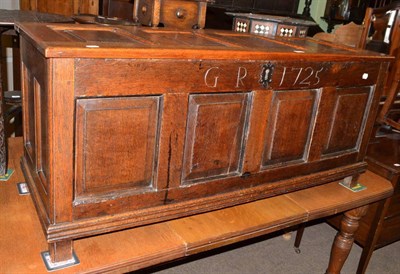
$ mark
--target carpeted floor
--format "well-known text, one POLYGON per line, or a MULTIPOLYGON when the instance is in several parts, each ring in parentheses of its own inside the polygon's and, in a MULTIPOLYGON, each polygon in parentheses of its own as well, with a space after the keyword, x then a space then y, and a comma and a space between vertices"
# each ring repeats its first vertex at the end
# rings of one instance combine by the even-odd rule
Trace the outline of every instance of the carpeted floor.
MULTIPOLYGON (((285 240, 283 236, 279 233, 223 248, 214 251, 193 256, 187 259, 140 271, 140 273, 174 274, 217 273, 226 274, 244 274, 248 273, 283 274, 310 274, 317 273, 321 274, 325 272, 328 262, 332 242, 337 231, 324 222, 310 225, 306 229, 300 247, 302 253, 298 254, 293 249, 295 234, 293 232, 290 240, 285 240)), ((372 258, 368 266, 367 274, 395 274, 400 273, 400 241, 374 251, 372 258)), ((357 244, 354 244, 351 252, 343 268, 342 274, 351 274, 356 273, 359 258, 362 250, 357 244)))

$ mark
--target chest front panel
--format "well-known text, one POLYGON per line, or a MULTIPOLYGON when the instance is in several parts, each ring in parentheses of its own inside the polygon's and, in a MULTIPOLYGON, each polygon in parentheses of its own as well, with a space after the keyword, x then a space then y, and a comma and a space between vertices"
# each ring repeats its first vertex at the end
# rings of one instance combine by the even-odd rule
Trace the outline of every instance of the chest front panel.
POLYGON ((75 131, 75 150, 74 207, 78 218, 94 217, 106 210, 107 214, 210 196, 255 185, 268 184, 290 177, 294 173, 302 175, 336 167, 339 160, 344 166, 356 163, 373 95, 379 67, 368 71, 368 79, 361 79, 365 69, 361 64, 331 63, 324 65, 317 63, 286 63, 281 61, 257 62, 197 61, 190 62, 166 60, 152 61, 118 60, 91 60, 75 59, 75 86, 76 102, 75 131), (361 87, 346 86, 344 78, 335 67, 352 66, 359 75, 357 82, 364 83, 361 87), (344 83, 343 87, 336 87, 338 79, 344 83), (88 81, 96 74, 98 81, 88 81), (265 181, 264 176, 271 176, 271 180, 265 181), (341 138, 344 131, 349 138, 341 138), (112 66, 113 74, 107 73, 112 66), (106 83, 119 83, 114 86, 106 83))

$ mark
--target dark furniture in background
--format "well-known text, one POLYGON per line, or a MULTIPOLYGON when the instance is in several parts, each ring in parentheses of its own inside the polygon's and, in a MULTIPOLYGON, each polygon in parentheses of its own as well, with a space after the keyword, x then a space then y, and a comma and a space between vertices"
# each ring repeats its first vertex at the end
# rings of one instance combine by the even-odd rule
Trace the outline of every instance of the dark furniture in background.
MULTIPOLYGON (((209 1, 207 4, 206 20, 205 27, 215 29, 231 29, 232 25, 233 17, 226 14, 226 12, 247 12, 256 13, 275 14, 289 16, 296 16, 298 8, 299 0, 268 1, 262 0, 243 0, 239 1, 231 0, 217 0, 215 1, 209 1)), ((99 14, 108 17, 117 17, 128 20, 132 20, 134 18, 135 8, 134 1, 128 0, 102 0, 100 6, 99 14)), ((145 3, 150 9, 152 8, 151 1, 141 0, 137 3, 138 14, 141 14, 141 6, 145 3)))
POLYGON ((214 2, 209 4, 209 6, 214 7, 218 7, 223 8, 229 10, 235 10, 239 9, 253 13, 266 12, 274 14, 297 14, 299 0, 286 0, 276 1, 254 0, 215 0, 214 2))
MULTIPOLYGON (((71 16, 75 14, 98 14, 99 8, 99 1, 103 0, 38 0, 20 0, 20 10, 25 11, 34 11, 38 12, 55 14, 67 16, 71 16)), ((118 0, 116 1, 122 1, 118 0)))
MULTIPOLYGON (((132 11, 134 7, 134 0, 99 0, 85 1, 63 0, 45 0, 41 1, 33 0, 20 0, 20 4, 21 10, 31 10, 43 12, 48 12, 70 16, 76 14, 82 14, 107 15, 110 17, 119 17, 125 19, 131 19, 132 11)), ((240 10, 256 13, 257 12, 263 12, 275 14, 297 14, 299 0, 267 0, 217 0, 207 5, 209 6, 222 8, 229 11, 240 10)))
POLYGON ((228 29, 232 29, 233 17, 226 14, 226 12, 247 13, 253 13, 283 15, 293 15, 297 14, 299 0, 273 1, 251 0, 243 0, 239 1, 229 0, 216 0, 215 2, 208 5, 207 12, 206 28, 228 29))
POLYGON ((308 30, 309 28, 318 25, 311 21, 298 19, 289 17, 269 15, 246 13, 229 13, 227 14, 234 17, 232 28, 234 32, 246 33, 250 33, 263 36, 268 36, 284 37, 288 38, 293 37, 303 38, 307 36, 308 30))
MULTIPOLYGON (((251 13, 262 16, 267 15, 286 17, 289 22, 292 17, 295 20, 305 20, 313 22, 315 21, 310 17, 310 8, 312 1, 305 1, 305 7, 302 13, 298 14, 299 0, 270 1, 254 0, 235 1, 233 0, 217 0, 217 1, 209 3, 207 9, 206 24, 206 28, 219 29, 232 29, 233 21, 234 16, 226 13, 251 13)), ((308 27, 308 36, 311 36, 318 32, 323 31, 317 24, 315 24, 308 27)))
POLYGON ((134 18, 134 1, 128 0, 100 0, 99 6, 99 10, 97 14, 108 17, 115 17, 127 20, 133 20, 134 18))
MULTIPOLYGON (((400 7, 400 1, 396 1, 386 6, 379 8, 368 8, 365 14, 362 44, 361 47, 373 51, 396 56, 396 60, 390 67, 387 81, 385 87, 385 91, 384 95, 388 95, 392 86, 396 84, 396 82, 400 81, 400 7)), ((392 94, 399 93, 398 88, 396 93, 393 89, 392 94)))
POLYGON ((327 0, 326 5, 324 16, 322 17, 328 24, 327 32, 330 33, 336 25, 342 24, 346 24, 350 22, 353 22, 360 25, 363 21, 366 9, 369 7, 374 8, 378 8, 386 6, 393 2, 399 1, 397 0, 339 0, 327 0))
MULTIPOLYGON (((228 15, 225 12, 245 12, 271 14, 289 16, 300 16, 297 14, 298 8, 299 0, 268 1, 260 0, 244 0, 240 1, 228 0, 217 0, 207 2, 206 28, 219 29, 231 29, 233 17, 228 15)), ((147 6, 153 7, 148 3, 152 1, 140 0, 136 9, 135 6, 135 2, 131 0, 101 0, 99 8, 100 6, 99 14, 108 17, 117 17, 128 20, 132 20, 134 18, 135 8, 139 14, 141 11, 140 5, 147 2, 147 6)), ((305 10, 309 10, 312 1, 306 1, 306 6, 305 10)))
MULTIPOLYGON (((145 14, 149 14, 154 8, 164 4, 182 6, 185 11, 194 11, 193 7, 189 9, 184 7, 191 1, 186 1, 158 0, 155 6, 152 0, 141 0, 137 1, 131 0, 97 0, 85 1, 63 0, 45 0, 38 2, 35 0, 20 0, 21 9, 55 13, 72 16, 73 15, 80 15, 89 14, 97 16, 98 15, 108 18, 116 18, 129 21, 136 23, 138 14, 141 16, 143 4, 146 6, 144 12, 145 14)), ((313 1, 309 0, 305 1, 305 7, 302 14, 298 14, 299 0, 234 0, 218 0, 214 1, 208 1, 207 6, 205 28, 218 29, 232 29, 233 17, 226 14, 226 12, 236 12, 255 13, 284 16, 293 17, 298 19, 313 20, 310 16, 310 7, 313 1)), ((309 33, 310 36, 322 30, 318 26, 310 28, 309 33)), ((148 18, 146 25, 152 21, 148 18)), ((203 22, 197 22, 201 27, 203 22)), ((196 2, 201 2, 194 0, 192 5, 196 2)), ((179 11, 180 16, 184 16, 179 11)), ((202 18, 200 14, 197 17, 202 18)), ((203 8, 198 9, 203 11, 203 8)))

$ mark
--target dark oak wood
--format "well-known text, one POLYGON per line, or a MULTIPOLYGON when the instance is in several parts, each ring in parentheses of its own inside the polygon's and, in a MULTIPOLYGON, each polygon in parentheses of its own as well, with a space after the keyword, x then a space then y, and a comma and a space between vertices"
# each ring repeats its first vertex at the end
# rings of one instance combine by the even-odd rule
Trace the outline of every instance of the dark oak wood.
MULTIPOLYGON (((307 221, 344 211, 383 199, 391 194, 393 190, 390 182, 372 172, 368 171, 360 176, 360 181, 368 187, 365 191, 354 193, 334 182, 327 184, 219 210, 125 230, 74 240, 74 249, 80 260, 80 264, 68 268, 57 270, 57 273, 124 273, 192 255, 197 253, 276 231, 307 221)), ((30 196, 18 196, 16 184, 24 180, 19 162, 24 150, 22 138, 9 138, 9 163, 15 172, 6 184, 0 184, 0 201, 3 212, 0 222, 0 227, 8 227, 0 236, 1 243, 0 256, 7 259, 2 261, 2 271, 6 273, 46 273, 45 265, 38 254, 47 249, 47 242, 41 229, 41 224, 36 216, 34 204, 30 196)))
POLYGON ((158 26, 171 27, 185 29, 195 29, 204 28, 206 19, 206 9, 208 0, 138 0, 137 7, 137 14, 133 14, 134 17, 137 17, 137 21, 143 25, 148 26, 158 26))
POLYGON ((20 9, 24 11, 35 11, 47 13, 58 14, 67 16, 71 16, 75 14, 98 14, 99 8, 99 0, 19 0, 20 4, 20 9))
POLYGON ((77 202, 82 200, 89 199, 96 195, 105 194, 116 190, 139 189, 154 189, 152 182, 157 173, 153 164, 157 159, 156 141, 158 140, 158 132, 159 122, 156 118, 159 112, 160 98, 154 97, 146 98, 123 98, 116 100, 107 98, 101 99, 80 99, 76 101, 77 120, 76 143, 77 151, 76 158, 77 168, 75 180, 75 198, 77 202), (117 144, 109 141, 116 135, 124 136, 129 140, 138 140, 135 142, 128 142, 117 144), (110 155, 115 155, 120 161, 116 161, 110 155))
POLYGON ((249 94, 228 94, 218 95, 193 95, 189 96, 187 128, 182 175, 183 184, 191 184, 191 181, 200 180, 206 177, 218 177, 220 178, 237 175, 240 171, 240 164, 243 159, 243 154, 242 150, 245 139, 246 128, 245 127, 249 110, 250 97, 249 94), (229 121, 224 120, 227 117, 231 117, 229 121), (206 126, 212 123, 212 127, 206 126), (223 143, 219 142, 224 139, 223 143))
POLYGON ((324 45, 308 39, 281 40, 214 30, 183 30, 130 27, 108 27, 89 25, 20 24, 23 77, 24 115, 24 146, 23 169, 30 186, 51 250, 61 243, 61 257, 71 251, 72 240, 80 238, 223 208, 346 178, 351 184, 367 166, 363 160, 374 120, 390 57, 363 51, 346 50, 324 45))
POLYGON ((134 11, 135 7, 134 2, 138 2, 139 1, 123 0, 103 0, 102 2, 102 6, 99 7, 100 9, 98 13, 99 14, 106 17, 111 18, 118 18, 133 21, 137 15, 134 11))

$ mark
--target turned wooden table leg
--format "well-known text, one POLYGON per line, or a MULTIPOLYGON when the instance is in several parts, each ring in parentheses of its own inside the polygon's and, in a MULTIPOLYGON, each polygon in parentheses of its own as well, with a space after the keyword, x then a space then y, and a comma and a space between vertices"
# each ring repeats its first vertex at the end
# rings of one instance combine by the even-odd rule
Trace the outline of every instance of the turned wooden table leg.
POLYGON ((354 235, 357 230, 359 226, 359 221, 366 213, 369 205, 358 208, 345 212, 343 218, 341 222, 340 229, 335 238, 334 242, 332 246, 329 264, 326 274, 339 274, 349 254, 354 241, 354 235))

